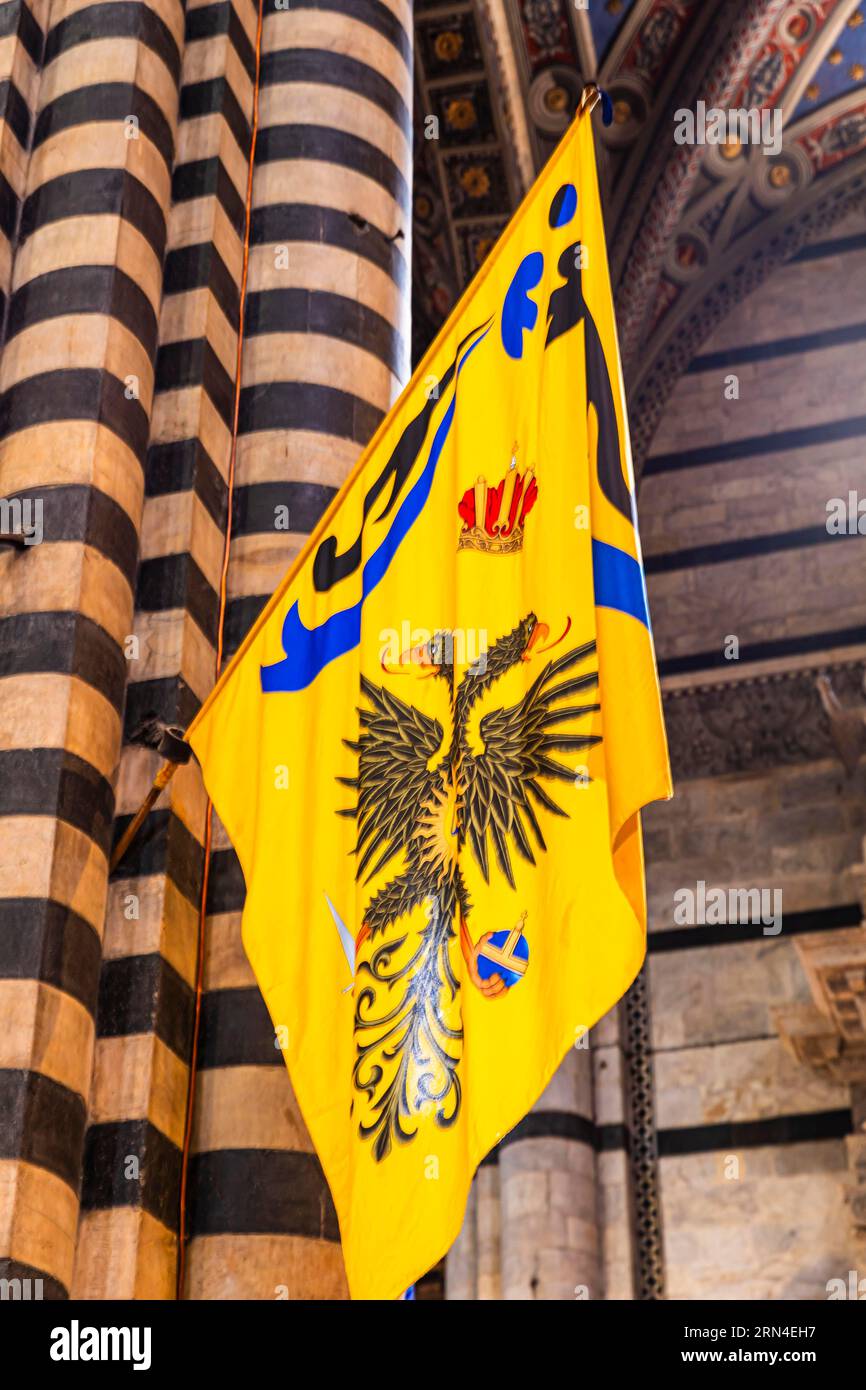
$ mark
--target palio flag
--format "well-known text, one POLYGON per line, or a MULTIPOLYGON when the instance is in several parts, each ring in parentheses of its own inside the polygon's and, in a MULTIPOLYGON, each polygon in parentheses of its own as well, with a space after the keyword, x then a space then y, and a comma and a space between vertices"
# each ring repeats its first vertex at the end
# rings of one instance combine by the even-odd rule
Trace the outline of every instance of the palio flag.
POLYGON ((472 1175, 485 1154, 528 1112, 566 1053, 629 987, 644 959, 646 918, 639 808, 671 793, 666 748, 635 518, 632 470, 589 114, 578 117, 188 731, 211 797, 238 854, 247 887, 242 939, 281 1041, 295 1093, 334 1198, 351 1292, 360 1298, 396 1298, 443 1255, 459 1232, 472 1175))

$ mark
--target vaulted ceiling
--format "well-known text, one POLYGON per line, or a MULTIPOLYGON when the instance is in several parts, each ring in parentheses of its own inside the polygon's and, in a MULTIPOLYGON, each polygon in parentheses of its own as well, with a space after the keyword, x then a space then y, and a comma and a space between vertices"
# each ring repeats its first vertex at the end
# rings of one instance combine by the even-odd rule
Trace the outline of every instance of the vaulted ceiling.
POLYGON ((584 82, 595 80, 612 98, 614 119, 608 128, 594 117, 636 461, 641 464, 668 394, 714 325, 777 266, 823 235, 840 216, 866 204, 866 8, 862 0, 596 0, 465 0, 454 5, 416 0, 415 355, 424 349, 572 119, 584 82), (699 100, 718 108, 759 108, 781 112, 783 139, 777 154, 751 144, 677 145, 676 111, 695 108, 699 100))

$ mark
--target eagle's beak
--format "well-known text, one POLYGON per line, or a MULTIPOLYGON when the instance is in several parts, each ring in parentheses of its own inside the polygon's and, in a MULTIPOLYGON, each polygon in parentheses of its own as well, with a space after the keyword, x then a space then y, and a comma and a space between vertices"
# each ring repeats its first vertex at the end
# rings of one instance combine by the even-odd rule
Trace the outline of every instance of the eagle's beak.
MULTIPOLYGON (((533 653, 533 648, 536 648, 538 641, 545 640, 549 635, 549 625, 538 622, 522 655, 523 660, 529 661, 533 653)), ((572 618, 568 617, 563 633, 556 641, 545 646, 537 647, 537 654, 548 652, 560 644, 565 638, 570 630, 572 618)))
POLYGON ((536 622, 528 642, 520 658, 524 661, 532 660, 533 650, 539 641, 545 640, 549 635, 549 627, 546 623, 540 622, 536 622))
POLYGON ((388 675, 399 675, 403 676, 414 675, 419 679, 428 678, 437 674, 442 667, 432 660, 428 643, 422 643, 404 651, 401 655, 397 666, 390 665, 382 657, 380 661, 381 667, 388 675))

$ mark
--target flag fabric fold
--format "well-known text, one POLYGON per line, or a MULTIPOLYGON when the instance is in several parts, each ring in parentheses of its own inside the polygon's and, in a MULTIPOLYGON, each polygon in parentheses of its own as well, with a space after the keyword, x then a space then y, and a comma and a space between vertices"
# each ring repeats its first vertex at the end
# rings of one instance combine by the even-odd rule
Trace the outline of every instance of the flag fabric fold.
POLYGON ((280 1039, 300 1107, 333 1194, 352 1296, 396 1299, 444 1254, 460 1229, 470 1181, 480 1160, 530 1109, 566 1053, 630 986, 644 958, 646 922, 639 810, 672 793, 636 521, 631 460, 589 115, 582 115, 567 134, 187 733, 210 795, 238 854, 247 886, 242 939, 280 1039))

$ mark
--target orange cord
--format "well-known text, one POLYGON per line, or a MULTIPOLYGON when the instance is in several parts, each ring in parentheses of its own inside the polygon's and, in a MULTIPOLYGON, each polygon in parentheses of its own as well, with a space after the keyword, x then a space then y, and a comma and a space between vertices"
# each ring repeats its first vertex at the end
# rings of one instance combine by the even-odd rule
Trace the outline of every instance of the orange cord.
MULTIPOLYGON (((255 48, 255 71, 249 164, 246 195, 244 236, 231 445, 227 482, 227 516, 219 592, 219 603, 215 668, 215 681, 219 679, 222 666, 229 563, 241 388, 241 375, 245 309, 248 274, 253 178, 258 127, 261 48, 264 0, 259 0, 255 48)), ((209 877, 212 840, 213 802, 208 798, 206 810, 203 874, 200 902, 195 991, 194 1026, 181 1169, 176 1300, 184 1297, 187 1237, 186 1218, 188 1175, 197 1072, 209 877)))

